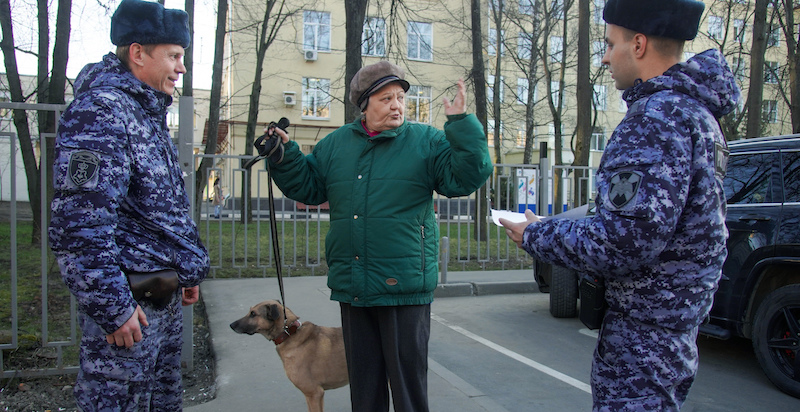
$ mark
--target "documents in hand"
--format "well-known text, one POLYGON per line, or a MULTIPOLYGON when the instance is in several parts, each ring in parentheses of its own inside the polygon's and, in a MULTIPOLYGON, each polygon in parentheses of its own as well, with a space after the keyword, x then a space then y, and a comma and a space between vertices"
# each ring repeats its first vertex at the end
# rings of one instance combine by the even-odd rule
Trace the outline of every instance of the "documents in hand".
MULTIPOLYGON (((554 218, 575 220, 585 218, 590 205, 586 204, 569 210, 560 214, 553 216, 536 216, 542 221, 546 221, 554 218)), ((527 220, 524 213, 520 213, 509 211, 490 209, 493 222, 498 226, 502 226, 499 221, 500 217, 506 219, 514 223, 523 222, 527 220)))
MULTIPOLYGON (((501 217, 514 223, 523 222, 527 220, 524 213, 520 213, 509 211, 491 209, 491 214, 493 222, 498 226, 502 226, 499 220, 501 217)), ((544 219, 544 216, 538 216, 539 220, 544 219)))

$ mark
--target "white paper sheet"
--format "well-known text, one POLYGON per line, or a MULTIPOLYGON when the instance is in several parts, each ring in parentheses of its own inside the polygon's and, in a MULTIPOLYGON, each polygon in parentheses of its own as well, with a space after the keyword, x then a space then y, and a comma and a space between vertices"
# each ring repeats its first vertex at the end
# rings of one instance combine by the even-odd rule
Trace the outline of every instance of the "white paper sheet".
MULTIPOLYGON (((499 221, 500 218, 503 218, 512 222, 516 223, 520 222, 524 222, 527 220, 524 213, 521 213, 501 210, 491 209, 492 222, 498 226, 503 226, 499 221)), ((538 215, 539 219, 543 219, 544 217, 538 215)))

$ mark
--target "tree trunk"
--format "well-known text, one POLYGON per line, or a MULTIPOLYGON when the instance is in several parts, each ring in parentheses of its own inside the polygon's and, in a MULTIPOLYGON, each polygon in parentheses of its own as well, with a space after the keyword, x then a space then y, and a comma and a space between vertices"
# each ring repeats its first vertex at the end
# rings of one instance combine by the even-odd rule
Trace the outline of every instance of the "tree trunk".
POLYGON ((193 52, 195 48, 194 39, 194 0, 185 0, 185 10, 188 15, 188 20, 190 35, 190 39, 192 39, 192 44, 186 51, 184 58, 184 65, 186 68, 186 72, 183 76, 183 83, 182 92, 183 96, 193 96, 193 52))
MULTIPOLYGON (((15 109, 12 114, 20 145, 26 176, 29 183, 27 187, 33 219, 32 243, 36 244, 40 240, 41 224, 41 201, 39 193, 40 184, 39 173, 31 139, 31 135, 26 111, 15 109)), ((24 99, 14 48, 14 39, 9 0, 0 0, 0 26, 3 35, 0 41, 0 48, 3 52, 6 73, 12 102, 24 103, 24 99)))
POLYGON ((790 110, 792 127, 792 133, 800 133, 800 71, 800 42, 798 42, 798 29, 795 25, 794 6, 795 0, 784 0, 784 7, 785 19, 783 22, 783 28, 787 44, 787 60, 789 67, 790 110))
MULTIPOLYGON (((579 0, 578 20, 577 71, 577 99, 576 140, 573 166, 589 166, 589 161, 592 127, 592 106, 594 90, 590 78, 590 13, 589 0, 579 0)), ((573 173, 574 179, 574 207, 580 206, 584 200, 578 198, 579 194, 584 197, 588 188, 585 179, 585 171, 576 169, 573 173)), ((556 213, 561 212, 558 208, 556 213)))
POLYGON ((761 127, 761 120, 764 78, 764 58, 766 47, 766 25, 767 7, 770 0, 756 0, 755 5, 753 29, 753 41, 751 53, 750 72, 750 81, 746 107, 748 113, 747 118, 746 133, 746 137, 757 137, 762 134, 761 127))
MULTIPOLYGON (((248 111, 248 118, 246 127, 245 144, 245 155, 252 155, 256 132, 262 86, 262 77, 265 54, 272 40, 268 35, 269 22, 272 9, 275 3, 274 0, 267 1, 265 12, 261 22, 261 28, 259 36, 257 37, 256 60, 256 64, 254 72, 254 78, 251 89, 248 111)), ((242 180, 242 198, 241 213, 243 222, 248 222, 252 221, 251 189, 251 180, 248 173, 246 178, 242 180)))
POLYGON ((345 90, 343 100, 345 108, 344 115, 344 124, 347 124, 355 120, 360 114, 360 109, 350 103, 349 98, 351 80, 362 66, 361 56, 361 52, 363 28, 367 5, 367 0, 345 0, 346 21, 345 72, 345 90))
MULTIPOLYGON (((226 25, 228 6, 227 0, 218 0, 218 5, 217 24, 215 38, 215 50, 214 59, 212 67, 212 82, 210 96, 207 140, 205 150, 205 155, 214 155, 216 152, 220 113, 220 105, 221 97, 224 47, 224 43, 226 32, 226 25)), ((201 162, 196 172, 195 187, 195 218, 199 221, 199 214, 202 201, 202 195, 207 183, 207 171, 212 167, 213 159, 209 157, 204 157, 201 162)))
MULTIPOLYGON (((485 67, 483 58, 482 27, 481 8, 483 3, 479 0, 471 0, 471 21, 472 43, 472 60, 473 62, 471 74, 474 84, 476 107, 476 116, 484 128, 484 135, 487 135, 487 105, 486 86, 485 67)), ((486 184, 476 191, 476 204, 488 206, 488 196, 486 184)), ((476 239, 482 241, 488 240, 488 229, 486 224, 477 224, 476 239)), ((475 222, 486 222, 485 216, 488 216, 488 207, 476 207, 475 218, 475 222)))

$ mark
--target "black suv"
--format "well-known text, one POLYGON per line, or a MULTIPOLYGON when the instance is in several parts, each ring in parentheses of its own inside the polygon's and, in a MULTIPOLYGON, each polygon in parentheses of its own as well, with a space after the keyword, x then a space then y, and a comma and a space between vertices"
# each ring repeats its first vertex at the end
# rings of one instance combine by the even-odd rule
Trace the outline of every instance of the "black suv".
MULTIPOLYGON (((800 397, 800 135, 791 135, 740 140, 729 143, 730 154, 724 186, 727 202, 728 254, 709 319, 700 328, 700 334, 725 339, 735 335, 751 339, 757 359, 768 378, 781 390, 795 397, 800 397)), ((554 317, 573 317, 577 315, 578 274, 573 271, 535 261, 535 275, 541 292, 550 292, 550 311, 554 317)))

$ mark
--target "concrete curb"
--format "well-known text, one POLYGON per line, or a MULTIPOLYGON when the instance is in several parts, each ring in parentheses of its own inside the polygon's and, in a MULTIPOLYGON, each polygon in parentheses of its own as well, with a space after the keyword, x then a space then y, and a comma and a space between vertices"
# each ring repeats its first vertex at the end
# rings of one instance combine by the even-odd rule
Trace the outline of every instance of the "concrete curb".
POLYGON ((507 281, 505 282, 463 282, 439 284, 433 293, 435 298, 457 297, 470 296, 480 296, 498 294, 529 293, 539 292, 535 281, 507 281))

